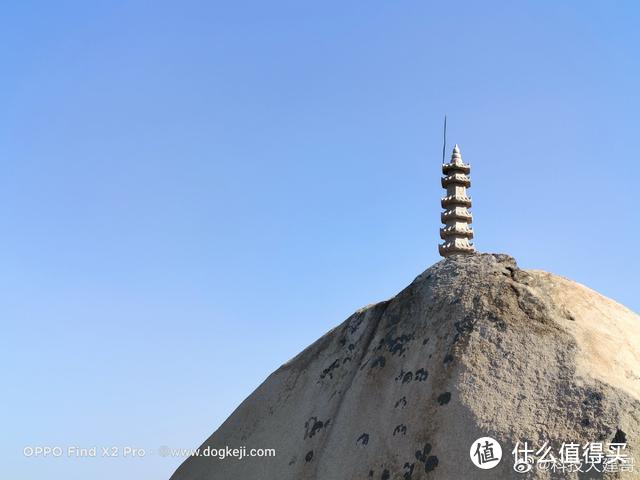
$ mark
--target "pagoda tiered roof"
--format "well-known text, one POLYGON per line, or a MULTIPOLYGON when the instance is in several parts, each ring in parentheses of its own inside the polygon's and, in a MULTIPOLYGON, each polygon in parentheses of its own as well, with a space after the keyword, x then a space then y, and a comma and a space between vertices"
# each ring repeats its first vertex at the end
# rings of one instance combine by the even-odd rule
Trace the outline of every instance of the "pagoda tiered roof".
POLYGON ((444 240, 449 237, 454 235, 468 238, 469 239, 473 238, 474 234, 473 229, 466 224, 456 224, 440 228, 440 238, 444 240))
POLYGON ((447 210, 441 213, 441 222, 446 224, 448 221, 457 220, 469 223, 473 222, 472 221, 472 214, 468 211, 466 207, 455 207, 447 210))
POLYGON ((459 173, 469 174, 471 168, 470 164, 464 164, 448 163, 442 165, 442 170, 445 175, 452 173, 456 173, 461 172, 459 173))
POLYGON ((439 246, 439 252, 441 256, 445 257, 450 255, 459 254, 470 254, 475 252, 475 248, 465 237, 464 239, 456 238, 457 239, 449 240, 439 246))
POLYGON ((449 195, 442 198, 441 201, 441 206, 444 208, 448 208, 452 206, 459 206, 470 207, 472 206, 472 202, 471 198, 465 195, 449 195))
POLYGON ((467 188, 471 186, 471 181, 469 176, 465 174, 461 173, 455 173, 441 178, 441 184, 443 188, 448 188, 446 187, 453 184, 463 186, 467 188))

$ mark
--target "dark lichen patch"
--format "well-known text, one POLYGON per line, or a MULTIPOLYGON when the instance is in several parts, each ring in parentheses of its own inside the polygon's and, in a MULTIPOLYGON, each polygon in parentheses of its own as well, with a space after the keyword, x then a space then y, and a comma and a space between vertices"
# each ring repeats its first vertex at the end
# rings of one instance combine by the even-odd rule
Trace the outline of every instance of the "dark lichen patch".
POLYGON ((393 436, 400 435, 406 435, 407 428, 406 425, 402 424, 400 424, 395 427, 393 432, 393 436))
POLYGON ((399 408, 397 407, 403 408, 407 405, 407 401, 405 396, 403 396, 396 402, 394 408, 399 408))
MULTIPOLYGON (((588 418, 596 419, 600 418, 604 411, 604 395, 600 392, 589 388, 585 389, 582 412, 583 417, 588 418)), ((605 429, 599 428, 600 435, 604 435, 604 438, 597 438, 600 440, 607 437, 611 431, 610 427, 608 432, 604 432, 605 429)))
POLYGON ((413 473, 415 465, 414 463, 410 463, 406 462, 403 467, 404 472, 403 475, 403 480, 411 480, 412 478, 413 473))
POLYGON ((461 338, 469 337, 467 336, 473 331, 476 321, 476 319, 468 315, 461 320, 454 322, 454 326, 457 332, 454 337, 453 342, 454 344, 458 342, 461 338))
POLYGON ((579 422, 583 428, 593 430, 588 434, 592 436, 597 436, 596 440, 603 441, 611 436, 615 430, 609 425, 605 424, 601 420, 605 414, 606 406, 605 408, 604 394, 600 391, 590 388, 580 389, 578 395, 582 392, 583 398, 581 411, 578 415, 583 419, 579 422))
POLYGON ((348 348, 349 351, 353 351, 355 349, 355 345, 352 343, 350 343, 347 348, 348 348))
POLYGON ((351 320, 347 326, 347 328, 350 334, 354 334, 357 331, 361 324, 363 320, 363 315, 359 315, 357 316, 351 320))
POLYGON ((385 366, 386 362, 385 357, 383 356, 378 356, 372 363, 370 368, 372 369, 376 367, 382 368, 385 366))
POLYGON ((425 444, 422 450, 417 450, 415 453, 415 457, 417 460, 421 462, 425 462, 428 454, 431 452, 432 447, 430 443, 425 443, 425 444))
POLYGON ((369 478, 373 478, 374 475, 374 471, 373 470, 369 470, 368 478, 369 476, 369 478))
POLYGON ((359 444, 364 446, 368 444, 369 440, 369 434, 367 433, 362 433, 364 434, 360 435, 356 441, 356 444, 359 444))
POLYGON ((402 357, 408 349, 408 343, 412 341, 415 337, 415 332, 408 334, 404 333, 397 336, 387 335, 385 337, 381 338, 375 350, 386 350, 393 356, 397 355, 402 357))
POLYGON ((435 469, 437 466, 439 462, 437 456, 429 456, 426 461, 425 464, 425 472, 429 472, 435 469))
POLYGON ((382 480, 389 480, 390 476, 390 473, 388 469, 384 469, 380 478, 382 480))
POLYGON ((342 362, 343 366, 346 363, 351 361, 351 357, 345 357, 342 362))
POLYGON ((437 400, 441 407, 442 406, 448 404, 451 398, 451 393, 449 392, 445 392, 438 396, 437 400))
POLYGON ((399 373, 395 378, 395 382, 400 382, 403 384, 410 383, 411 381, 415 381, 420 382, 425 381, 428 377, 428 373, 426 369, 420 368, 414 373, 410 371, 406 373, 403 369, 399 373))
POLYGON ((452 354, 446 354, 444 358, 443 363, 446 364, 451 362, 455 359, 454 358, 452 354))
POLYGON ((407 345, 414 337, 414 333, 409 334, 403 334, 387 341, 387 347, 390 353, 393 355, 399 354, 400 355, 404 354, 407 349, 407 345))
POLYGON ((494 312, 489 312, 487 316, 488 320, 492 322, 499 331, 503 332, 507 330, 507 325, 505 321, 497 316, 494 312))
POLYGON ((627 443, 627 437, 625 432, 619 428, 617 428, 614 436, 612 440, 612 443, 627 443))
POLYGON ((428 376, 428 372, 425 369, 421 368, 420 369, 416 371, 415 375, 414 380, 417 381, 421 382, 426 380, 428 376))
POLYGON ((333 377, 333 371, 340 366, 340 360, 339 358, 333 361, 331 365, 324 369, 320 375, 320 379, 323 379, 328 376, 331 380, 333 377))
POLYGON ((310 450, 305 456, 305 460, 307 463, 311 461, 312 461, 314 453, 313 450, 310 450))
POLYGON ((589 389, 587 389, 586 393, 586 397, 583 403, 586 406, 595 406, 599 404, 603 399, 603 395, 599 392, 589 389))
POLYGON ((423 340, 422 345, 426 345, 429 342, 430 338, 427 338, 423 340))
POLYGON ((438 460, 437 456, 428 454, 431 452, 432 447, 429 443, 425 443, 423 449, 415 452, 415 456, 417 460, 425 465, 425 472, 429 472, 435 469, 438 464, 438 460))
POLYGON ((315 435, 322 429, 327 427, 330 423, 330 418, 324 421, 318 420, 318 418, 314 416, 305 422, 305 432, 304 439, 311 438, 315 435))

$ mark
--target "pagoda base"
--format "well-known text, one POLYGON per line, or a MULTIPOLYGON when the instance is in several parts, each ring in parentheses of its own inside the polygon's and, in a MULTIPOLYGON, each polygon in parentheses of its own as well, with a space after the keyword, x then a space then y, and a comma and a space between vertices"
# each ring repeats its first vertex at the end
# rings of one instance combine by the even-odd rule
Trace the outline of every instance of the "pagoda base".
POLYGON ((446 257, 454 255, 463 254, 473 254, 477 252, 474 245, 468 242, 466 238, 464 239, 459 239, 451 240, 439 245, 439 252, 441 256, 446 257))

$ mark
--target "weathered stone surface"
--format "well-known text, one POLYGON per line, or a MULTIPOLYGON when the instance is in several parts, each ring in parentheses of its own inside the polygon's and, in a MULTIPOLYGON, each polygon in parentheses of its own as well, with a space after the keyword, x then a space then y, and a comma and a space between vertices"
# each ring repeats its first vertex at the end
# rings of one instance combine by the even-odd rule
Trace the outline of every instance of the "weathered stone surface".
MULTIPOLYGON (((598 478, 604 477, 573 474, 553 477, 546 473, 515 474, 510 453, 517 440, 541 445, 546 440, 557 446, 564 441, 611 441, 625 437, 631 452, 640 463, 640 317, 624 307, 575 282, 544 272, 521 270, 508 255, 479 254, 449 257, 429 268, 393 299, 361 309, 271 375, 202 446, 223 447, 276 448, 276 458, 242 459, 188 458, 173 476, 172 480, 266 479, 291 480, 409 479, 598 478), (474 439, 488 435, 500 440, 504 454, 503 461, 493 470, 479 470, 469 461, 469 449, 474 439)), ((639 478, 636 472, 621 478, 639 478)))

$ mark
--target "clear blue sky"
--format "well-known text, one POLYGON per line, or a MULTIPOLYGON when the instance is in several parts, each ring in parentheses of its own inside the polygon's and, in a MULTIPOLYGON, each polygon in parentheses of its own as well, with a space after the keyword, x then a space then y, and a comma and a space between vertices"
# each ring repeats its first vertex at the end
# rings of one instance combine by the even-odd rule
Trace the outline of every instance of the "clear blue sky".
POLYGON ((161 445, 194 447, 207 437, 268 374, 361 306, 389 298, 437 260, 440 186, 441 122, 448 113, 450 143, 458 142, 472 170, 476 245, 483 252, 509 252, 523 265, 569 276, 639 311, 638 145, 640 100, 639 9, 636 2, 509 2, 339 1, 309 2, 9 1, 0 6, 0 280, 3 476, 28 480, 57 479, 167 478, 181 461, 149 455, 143 459, 25 459, 21 450, 28 445, 130 446, 153 449, 161 445))

